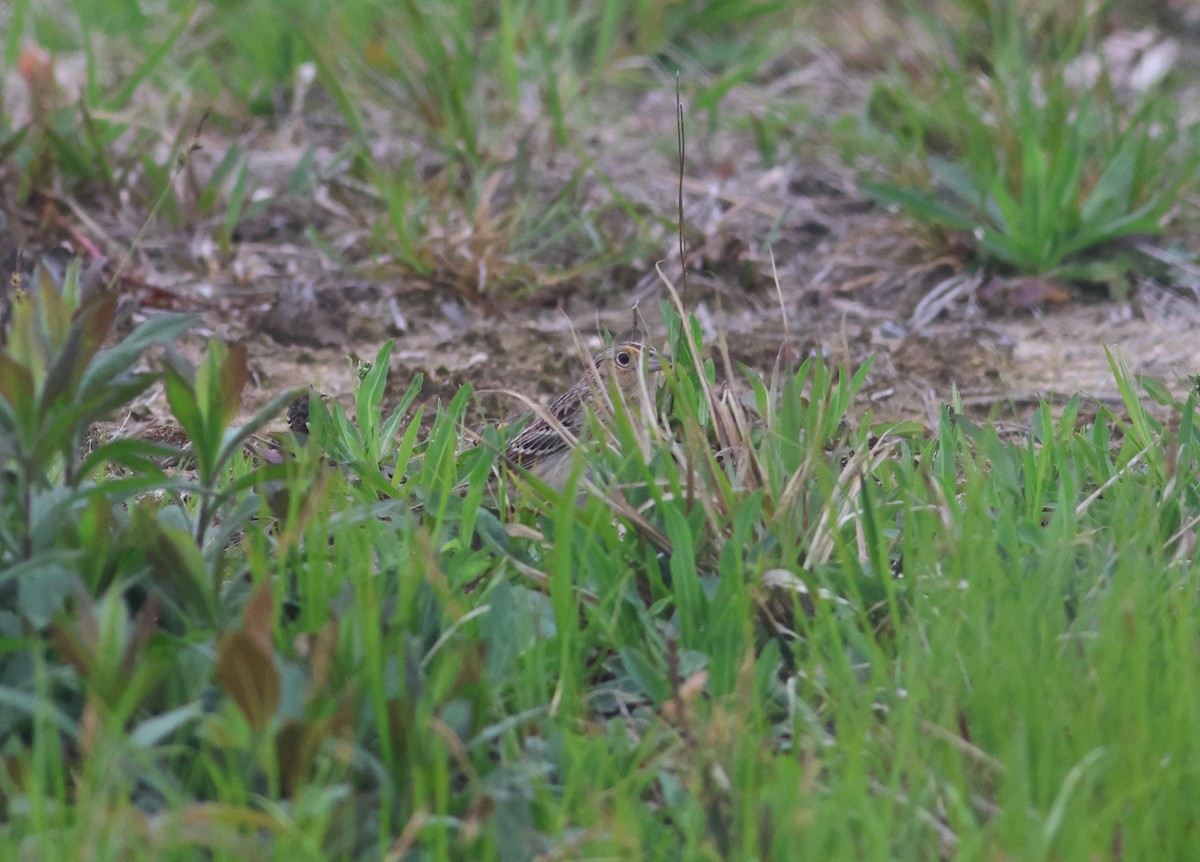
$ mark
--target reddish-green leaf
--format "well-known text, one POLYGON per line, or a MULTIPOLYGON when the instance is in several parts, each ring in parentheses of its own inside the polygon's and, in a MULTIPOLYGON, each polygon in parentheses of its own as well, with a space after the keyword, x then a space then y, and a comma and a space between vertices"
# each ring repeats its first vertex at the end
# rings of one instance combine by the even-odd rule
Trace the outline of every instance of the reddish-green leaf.
POLYGON ((242 394, 249 379, 245 347, 241 344, 233 344, 228 350, 221 362, 219 374, 220 422, 222 429, 232 423, 241 405, 242 394))
POLYGON ((264 650, 260 642, 246 630, 240 629, 225 636, 220 643, 217 661, 217 678, 222 688, 234 701, 250 726, 257 731, 265 729, 273 716, 280 700, 281 682, 270 651, 264 650))
POLYGON ((272 649, 272 627, 274 616, 274 598, 270 582, 264 581, 253 592, 244 609, 242 630, 257 643, 262 650, 269 654, 272 649))
POLYGON ((29 415, 35 396, 35 388, 33 378, 29 369, 12 358, 6 353, 0 353, 0 396, 8 403, 19 422, 28 428, 29 424, 29 415))

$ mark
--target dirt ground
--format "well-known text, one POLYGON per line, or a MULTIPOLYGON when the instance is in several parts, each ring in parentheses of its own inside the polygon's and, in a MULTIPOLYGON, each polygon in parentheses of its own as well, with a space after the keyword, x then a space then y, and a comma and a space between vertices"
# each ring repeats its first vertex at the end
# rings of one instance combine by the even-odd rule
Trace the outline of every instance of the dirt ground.
MULTIPOLYGON (((970 267, 964 243, 936 242, 901 216, 876 206, 856 185, 855 174, 812 132, 798 129, 795 153, 766 167, 745 133, 709 133, 692 117, 684 196, 689 272, 686 300, 712 346, 724 341, 733 360, 769 371, 785 341, 800 358, 814 351, 853 364, 877 355, 860 406, 880 419, 932 421, 955 387, 977 415, 1020 423, 1041 397, 1058 403, 1078 391, 1096 404, 1118 401, 1103 345, 1119 348, 1134 369, 1181 391, 1200 366, 1200 270, 1174 267, 1170 279, 1137 278, 1122 301, 1081 286, 1002 278, 970 267)), ((354 195, 351 181, 333 170, 303 199, 283 192, 307 150, 316 164, 331 164, 341 141, 337 116, 320 92, 293 98, 293 113, 277 126, 253 125, 236 136, 249 156, 250 197, 266 205, 241 223, 228 249, 213 239, 220 216, 156 222, 140 239, 122 284, 137 318, 170 310, 197 311, 204 320, 199 334, 246 343, 255 381, 247 410, 289 385, 305 384, 348 402, 354 376, 345 356, 372 357, 386 338, 396 338, 390 387, 397 398, 417 372, 426 375, 425 403, 447 398, 468 381, 481 391, 479 416, 501 416, 519 406, 500 389, 548 400, 579 372, 576 331, 589 351, 600 345, 602 332, 630 335, 636 307, 649 341, 664 337, 657 304, 667 297, 651 255, 626 266, 561 277, 526 296, 501 296, 494 275, 516 267, 488 246, 489 213, 430 220, 429 242, 436 247, 434 275, 416 279, 369 241, 373 203, 354 195), (310 225, 327 241, 312 242, 310 225)), ((592 108, 604 122, 567 154, 534 137, 530 146, 547 193, 576 177, 578 205, 611 206, 615 188, 627 202, 657 216, 638 228, 677 286, 682 286, 674 222, 677 190, 673 80, 647 95, 614 94, 592 108)), ((35 213, 4 200, 10 227, 0 258, 21 242, 37 251, 64 241, 80 253, 112 257, 134 239, 146 214, 46 197, 35 213)), ((750 115, 768 101, 786 97, 810 99, 814 116, 854 111, 866 94, 867 78, 831 52, 808 55, 760 87, 735 89, 725 109, 750 115)), ((181 200, 202 186, 234 139, 227 126, 209 124, 178 183, 181 200)), ((504 213, 515 167, 498 170, 488 203, 492 214, 504 213)), ((132 419, 142 425, 168 421, 161 398, 150 396, 132 419)), ((546 254, 546 271, 569 272, 573 249, 560 243, 546 254)), ((380 136, 376 158, 385 163, 412 144, 380 136)), ((519 263, 537 272, 536 257, 519 263)))
MULTIPOLYGON (((1123 301, 1081 287, 1002 278, 972 269, 964 257, 934 257, 903 217, 876 207, 855 185, 852 172, 828 159, 788 162, 769 170, 750 164, 736 165, 732 141, 726 150, 692 162, 685 188, 685 209, 690 227, 688 307, 699 317, 708 345, 725 344, 733 361, 769 371, 786 341, 797 358, 817 351, 832 361, 856 364, 875 354, 862 405, 882 421, 908 419, 932 422, 956 386, 972 414, 1021 424, 1041 398, 1059 404, 1076 392, 1093 404, 1120 405, 1104 346, 1121 351, 1135 372, 1152 376, 1181 392, 1200 367, 1200 277, 1190 292, 1141 277, 1123 301)), ((284 332, 281 302, 222 320, 216 331, 249 342, 264 398, 280 386, 307 381, 323 393, 346 399, 353 386, 347 353, 369 358, 386 337, 396 338, 391 386, 397 397, 416 373, 425 374, 424 400, 448 399, 466 381, 481 390, 480 415, 501 417, 519 405, 493 390, 515 390, 547 401, 579 373, 578 338, 589 351, 602 344, 602 331, 620 337, 634 333, 635 314, 650 341, 664 336, 657 304, 668 296, 652 260, 645 261, 618 284, 599 275, 547 300, 470 301, 455 292, 405 281, 371 286, 320 284, 284 332)), ((675 181, 665 146, 638 155, 637 164, 656 163, 626 181, 657 192, 658 206, 670 210, 675 181)), ((663 272, 681 288, 676 238, 662 234, 663 272)), ((669 121, 638 133, 669 141, 669 121)), ((671 116, 660 106, 646 106, 642 116, 671 116)))
MULTIPOLYGON (((995 278, 967 269, 961 260, 922 262, 920 244, 907 245, 902 219, 872 206, 844 174, 830 172, 827 182, 812 182, 813 169, 794 164, 748 182, 745 173, 712 185, 689 206, 712 213, 699 263, 689 276, 688 304, 700 320, 708 345, 726 344, 732 360, 768 372, 786 341, 799 358, 817 351, 832 361, 856 364, 875 354, 862 405, 882 421, 912 419, 931 423, 955 387, 974 415, 1020 423, 1042 398, 1058 405, 1077 392, 1088 402, 1120 406, 1104 346, 1120 350, 1136 373, 1149 375, 1181 392, 1200 367, 1200 309, 1194 297, 1143 279, 1127 300, 1117 301, 1068 287, 1061 299, 1010 308, 985 305, 979 297, 986 287, 1013 292, 1032 289, 1019 282, 994 288, 995 278), (760 243, 766 218, 778 218, 777 238, 770 249, 760 243), (730 215, 749 185, 758 209, 730 215), (772 251, 779 283, 770 275, 772 251), (715 244, 717 255, 703 256, 715 244)), ((347 400, 353 384, 347 353, 369 358, 386 337, 396 338, 391 387, 397 398, 417 372, 427 378, 422 400, 448 399, 467 381, 481 391, 480 415, 501 417, 520 405, 493 390, 515 390, 547 401, 579 374, 578 338, 589 352, 602 344, 601 331, 619 337, 634 334, 634 309, 649 340, 664 337, 657 305, 668 296, 650 260, 631 289, 609 294, 586 290, 545 305, 520 300, 480 305, 429 288, 372 290, 362 297, 341 296, 335 308, 323 308, 335 286, 317 289, 318 300, 287 335, 274 330, 279 305, 218 320, 215 332, 249 343, 262 399, 286 384, 310 383, 321 392, 347 400), (305 331, 321 332, 322 344, 306 340, 305 331)), ((678 258, 667 245, 663 269, 680 288, 678 258)), ((659 184, 669 200, 670 177, 664 173, 659 184)))

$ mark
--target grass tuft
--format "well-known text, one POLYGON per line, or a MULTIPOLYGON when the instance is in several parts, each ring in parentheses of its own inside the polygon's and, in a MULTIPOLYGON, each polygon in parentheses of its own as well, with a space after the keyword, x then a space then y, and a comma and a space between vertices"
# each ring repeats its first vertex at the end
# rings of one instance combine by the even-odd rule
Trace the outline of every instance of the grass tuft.
POLYGON ((1130 235, 1157 235, 1193 177, 1200 158, 1195 137, 1182 129, 1172 78, 1152 82, 1144 90, 1125 93, 1104 64, 1091 81, 1085 71, 1103 49, 1104 10, 1090 11, 1074 19, 1047 16, 1039 33, 1027 22, 1017 4, 996 4, 987 15, 963 15, 959 26, 925 18, 929 37, 946 51, 918 73, 899 72, 876 86, 869 109, 870 116, 905 152, 926 165, 924 182, 868 182, 863 187, 880 202, 896 205, 921 221, 969 234, 980 258, 1024 274, 1050 274, 1120 285, 1130 264, 1114 242, 1130 235))

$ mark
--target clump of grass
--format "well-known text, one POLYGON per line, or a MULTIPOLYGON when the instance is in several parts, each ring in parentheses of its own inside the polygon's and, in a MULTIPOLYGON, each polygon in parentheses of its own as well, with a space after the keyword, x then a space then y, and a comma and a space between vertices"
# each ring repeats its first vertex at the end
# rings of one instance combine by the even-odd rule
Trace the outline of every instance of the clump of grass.
POLYGON ((928 33, 946 54, 931 60, 932 69, 922 78, 899 71, 875 89, 869 115, 913 158, 925 162, 926 182, 866 182, 865 187, 878 201, 894 204, 920 220, 971 235, 981 259, 1021 273, 1082 277, 1119 286, 1128 263, 1113 244, 1125 236, 1158 234, 1200 160, 1195 137, 1179 127, 1178 106, 1167 79, 1127 98, 1119 95, 1105 68, 1094 82, 1083 81, 1071 71, 1087 53, 1099 50, 1103 11, 1091 11, 1074 18, 1047 16, 1036 33, 1015 4, 994 4, 985 11, 963 1, 959 30, 927 18, 928 33))

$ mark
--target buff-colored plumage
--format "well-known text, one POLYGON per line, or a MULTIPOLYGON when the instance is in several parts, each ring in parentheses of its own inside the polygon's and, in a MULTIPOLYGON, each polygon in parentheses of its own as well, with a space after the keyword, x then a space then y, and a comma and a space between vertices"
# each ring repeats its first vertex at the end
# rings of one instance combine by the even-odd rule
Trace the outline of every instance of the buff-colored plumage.
POLYGON ((514 424, 528 420, 524 427, 508 444, 504 453, 509 463, 531 471, 552 487, 561 487, 565 482, 570 462, 568 456, 572 445, 562 431, 574 438, 583 430, 588 406, 595 412, 606 412, 610 397, 632 397, 637 392, 640 374, 657 372, 662 366, 657 352, 636 342, 622 342, 607 348, 594 356, 584 376, 543 411, 532 411, 514 420, 514 424))

